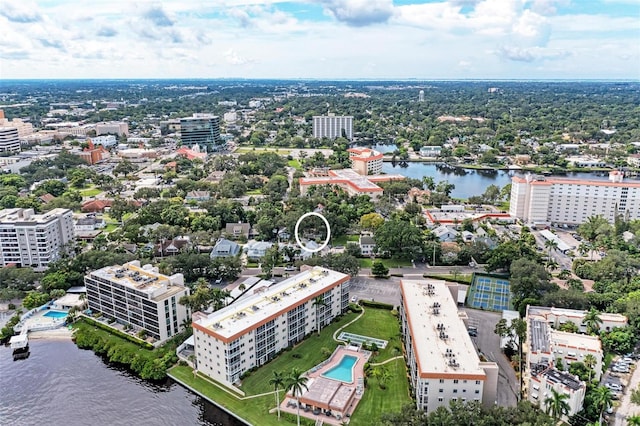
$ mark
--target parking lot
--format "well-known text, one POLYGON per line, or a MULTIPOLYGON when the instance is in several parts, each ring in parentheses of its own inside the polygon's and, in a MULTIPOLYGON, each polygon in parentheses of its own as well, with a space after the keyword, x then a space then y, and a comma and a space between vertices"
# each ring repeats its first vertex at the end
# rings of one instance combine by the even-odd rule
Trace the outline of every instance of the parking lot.
POLYGON ((386 303, 395 306, 399 306, 401 297, 399 284, 400 278, 378 279, 363 277, 356 277, 351 280, 350 294, 360 300, 364 299, 386 303))

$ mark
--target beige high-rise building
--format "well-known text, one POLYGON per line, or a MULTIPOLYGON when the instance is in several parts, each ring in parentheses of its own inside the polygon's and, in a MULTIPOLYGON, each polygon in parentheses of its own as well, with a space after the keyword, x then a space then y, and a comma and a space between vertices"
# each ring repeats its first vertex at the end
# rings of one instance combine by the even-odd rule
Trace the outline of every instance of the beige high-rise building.
POLYGON ((323 138, 334 139, 344 136, 351 141, 353 138, 353 116, 337 116, 333 114, 330 114, 326 116, 313 116, 313 137, 319 139, 323 138))

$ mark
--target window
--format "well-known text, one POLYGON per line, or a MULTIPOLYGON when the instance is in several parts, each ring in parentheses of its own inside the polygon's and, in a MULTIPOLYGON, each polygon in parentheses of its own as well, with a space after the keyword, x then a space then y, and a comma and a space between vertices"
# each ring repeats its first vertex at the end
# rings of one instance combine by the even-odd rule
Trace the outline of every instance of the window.
POLYGON ((439 390, 439 393, 443 393, 444 391, 441 387, 439 390))
POLYGON ((476 380, 476 385, 480 385, 481 383, 481 381, 480 380, 476 380))
POLYGON ((439 382, 440 383, 444 383, 444 379, 440 379, 439 382))
POLYGON ((443 402, 443 397, 439 397, 438 400, 438 402, 443 402))
POLYGON ((458 384, 459 382, 459 380, 458 379, 454 379, 453 382, 454 384, 458 384))

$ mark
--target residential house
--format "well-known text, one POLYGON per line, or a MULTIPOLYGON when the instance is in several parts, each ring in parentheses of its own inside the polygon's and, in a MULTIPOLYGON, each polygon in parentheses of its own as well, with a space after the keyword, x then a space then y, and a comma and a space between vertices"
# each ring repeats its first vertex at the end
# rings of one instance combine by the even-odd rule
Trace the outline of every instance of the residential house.
POLYGON ((251 260, 258 260, 266 255, 267 250, 273 246, 273 243, 261 241, 254 241, 246 245, 246 250, 247 258, 251 260))
POLYGON ((48 193, 47 193, 38 197, 38 198, 43 204, 47 204, 55 199, 56 198, 52 195, 48 193))
POLYGON ((186 202, 194 201, 197 202, 201 202, 210 200, 211 196, 209 191, 189 191, 186 196, 185 199, 186 202))
POLYGON ((210 255, 211 258, 236 256, 240 251, 240 246, 236 243, 232 241, 222 238, 220 238, 216 243, 211 252, 210 255))
POLYGON ((442 225, 430 231, 442 242, 454 242, 459 234, 459 232, 444 225, 442 225))
POLYGON ((82 212, 104 213, 106 208, 110 208, 114 200, 106 199, 100 199, 98 200, 93 200, 84 202, 81 207, 82 212))
POLYGON ((430 190, 424 190, 419 188, 413 187, 408 191, 407 198, 409 202, 416 202, 422 204, 428 204, 430 200, 431 192, 430 190))
POLYGON ((466 242, 473 242, 475 237, 475 236, 472 232, 466 231, 462 231, 461 233, 463 241, 466 242))
POLYGON ((244 223, 240 222, 241 223, 227 223, 225 227, 225 231, 226 235, 230 237, 235 239, 243 237, 247 239, 249 238, 249 234, 252 226, 248 223, 244 223))
POLYGON ((375 254, 377 250, 376 249, 376 245, 373 237, 368 235, 360 235, 358 242, 362 256, 371 256, 375 254))
POLYGON ((103 218, 95 218, 87 217, 85 218, 81 218, 77 220, 74 227, 77 232, 88 232, 104 228, 106 224, 103 218))
POLYGON ((164 256, 174 256, 186 250, 191 247, 191 243, 188 237, 184 236, 185 237, 179 237, 161 242, 155 246, 155 256, 163 257, 164 256))

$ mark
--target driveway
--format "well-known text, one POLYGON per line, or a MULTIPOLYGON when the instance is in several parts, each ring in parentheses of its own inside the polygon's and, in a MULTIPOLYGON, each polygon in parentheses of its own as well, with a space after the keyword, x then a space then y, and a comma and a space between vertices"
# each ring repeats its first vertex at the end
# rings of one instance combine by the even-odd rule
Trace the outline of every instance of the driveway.
POLYGON ((640 383, 640 368, 636 365, 633 369, 631 374, 618 374, 623 380, 615 380, 615 381, 608 377, 609 371, 604 377, 602 383, 609 381, 620 383, 625 386, 618 406, 614 403, 613 425, 616 426, 623 426, 627 424, 626 418, 635 415, 640 415, 640 407, 631 402, 631 396, 632 390, 636 389, 640 383))
POLYGON ((469 317, 471 324, 477 327, 478 335, 471 338, 477 348, 478 352, 483 354, 489 361, 493 361, 497 363, 499 368, 498 389, 498 406, 515 406, 517 403, 517 396, 519 392, 519 383, 516 377, 515 372, 508 359, 502 352, 500 348, 500 337, 494 333, 495 324, 501 319, 501 314, 496 312, 484 311, 467 308, 461 308, 469 317))

